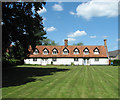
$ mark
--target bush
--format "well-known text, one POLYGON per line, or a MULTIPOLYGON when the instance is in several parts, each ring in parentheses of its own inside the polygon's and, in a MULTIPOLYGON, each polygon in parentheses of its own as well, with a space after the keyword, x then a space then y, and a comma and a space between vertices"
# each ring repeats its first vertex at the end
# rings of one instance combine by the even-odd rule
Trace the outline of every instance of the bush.
POLYGON ((24 64, 24 61, 22 60, 14 59, 10 59, 8 60, 2 60, 2 66, 7 66, 5 67, 13 66, 20 65, 24 64))
POLYGON ((120 60, 114 60, 113 62, 113 66, 120 66, 120 60))
POLYGON ((71 66, 74 66, 74 64, 75 63, 71 62, 71 66))

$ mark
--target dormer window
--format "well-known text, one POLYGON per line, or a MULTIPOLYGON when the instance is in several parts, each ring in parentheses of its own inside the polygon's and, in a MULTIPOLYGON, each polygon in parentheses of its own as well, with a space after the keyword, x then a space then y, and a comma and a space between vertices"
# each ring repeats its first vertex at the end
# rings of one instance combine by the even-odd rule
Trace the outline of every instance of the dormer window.
POLYGON ((63 50, 63 54, 68 54, 69 52, 70 51, 66 48, 64 49, 63 50))
POLYGON ((79 52, 80 54, 79 49, 76 48, 73 50, 74 54, 79 54, 79 52))
POLYGON ((100 53, 98 48, 96 48, 93 50, 94 54, 99 54, 100 53))
POLYGON ((52 51, 52 55, 53 53, 54 55, 58 53, 58 50, 54 48, 52 51))
POLYGON ((38 54, 39 52, 39 50, 38 49, 34 49, 36 50, 32 53, 34 54, 38 54))
POLYGON ((85 55, 88 55, 89 53, 89 49, 87 48, 86 47, 83 51, 85 55))
POLYGON ((46 55, 50 52, 45 48, 43 51, 43 54, 46 55))

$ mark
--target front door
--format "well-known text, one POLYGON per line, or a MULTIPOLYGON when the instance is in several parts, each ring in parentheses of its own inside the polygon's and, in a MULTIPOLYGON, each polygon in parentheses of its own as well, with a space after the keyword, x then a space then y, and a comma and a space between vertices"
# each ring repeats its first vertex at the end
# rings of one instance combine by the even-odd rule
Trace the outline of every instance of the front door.
POLYGON ((47 65, 48 59, 46 58, 42 58, 42 65, 47 65))
POLYGON ((85 65, 89 65, 89 58, 84 58, 83 64, 85 65))

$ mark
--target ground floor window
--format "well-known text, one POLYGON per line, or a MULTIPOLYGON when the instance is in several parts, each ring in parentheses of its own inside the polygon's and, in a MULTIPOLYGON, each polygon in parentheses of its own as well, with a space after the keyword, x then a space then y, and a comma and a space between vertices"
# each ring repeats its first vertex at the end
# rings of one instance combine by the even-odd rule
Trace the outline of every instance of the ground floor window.
POLYGON ((47 61, 47 58, 42 58, 43 61, 47 61))
POLYGON ((33 58, 33 61, 37 61, 37 58, 33 58))
POLYGON ((99 61, 99 58, 95 58, 95 61, 99 61))
POLYGON ((57 61, 57 58, 52 58, 52 61, 57 61))
POLYGON ((78 61, 78 58, 74 58, 74 61, 78 61))

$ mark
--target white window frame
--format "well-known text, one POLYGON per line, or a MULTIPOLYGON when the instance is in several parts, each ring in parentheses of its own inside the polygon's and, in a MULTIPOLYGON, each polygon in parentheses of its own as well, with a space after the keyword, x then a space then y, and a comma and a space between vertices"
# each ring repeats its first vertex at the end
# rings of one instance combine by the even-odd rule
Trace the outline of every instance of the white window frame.
POLYGON ((80 59, 78 58, 74 58, 74 61, 78 61, 80 59))
POLYGON ((95 58, 95 61, 98 62, 99 60, 99 58, 95 58))
POLYGON ((58 54, 57 49, 53 49, 52 52, 53 55, 57 55, 58 54))
POLYGON ((89 49, 85 48, 83 52, 84 52, 85 55, 88 55, 89 53, 89 49))
POLYGON ((57 58, 52 58, 53 63, 54 62, 57 61, 57 58))
POLYGON ((37 61, 37 58, 33 58, 33 61, 37 61))
POLYGON ((95 53, 93 54, 99 54, 99 49, 97 48, 95 48, 93 52, 95 53), (96 52, 96 50, 97 50, 97 51, 96 52))
POLYGON ((79 50, 77 48, 75 49, 74 50, 74 54, 79 54, 79 50))
POLYGON ((35 49, 34 53, 32 54, 38 54, 39 53, 38 49, 35 49))
POLYGON ((68 49, 65 48, 63 51, 63 54, 66 55, 69 53, 68 49))
POLYGON ((49 51, 46 49, 44 49, 43 52, 44 55, 48 55, 49 51))

